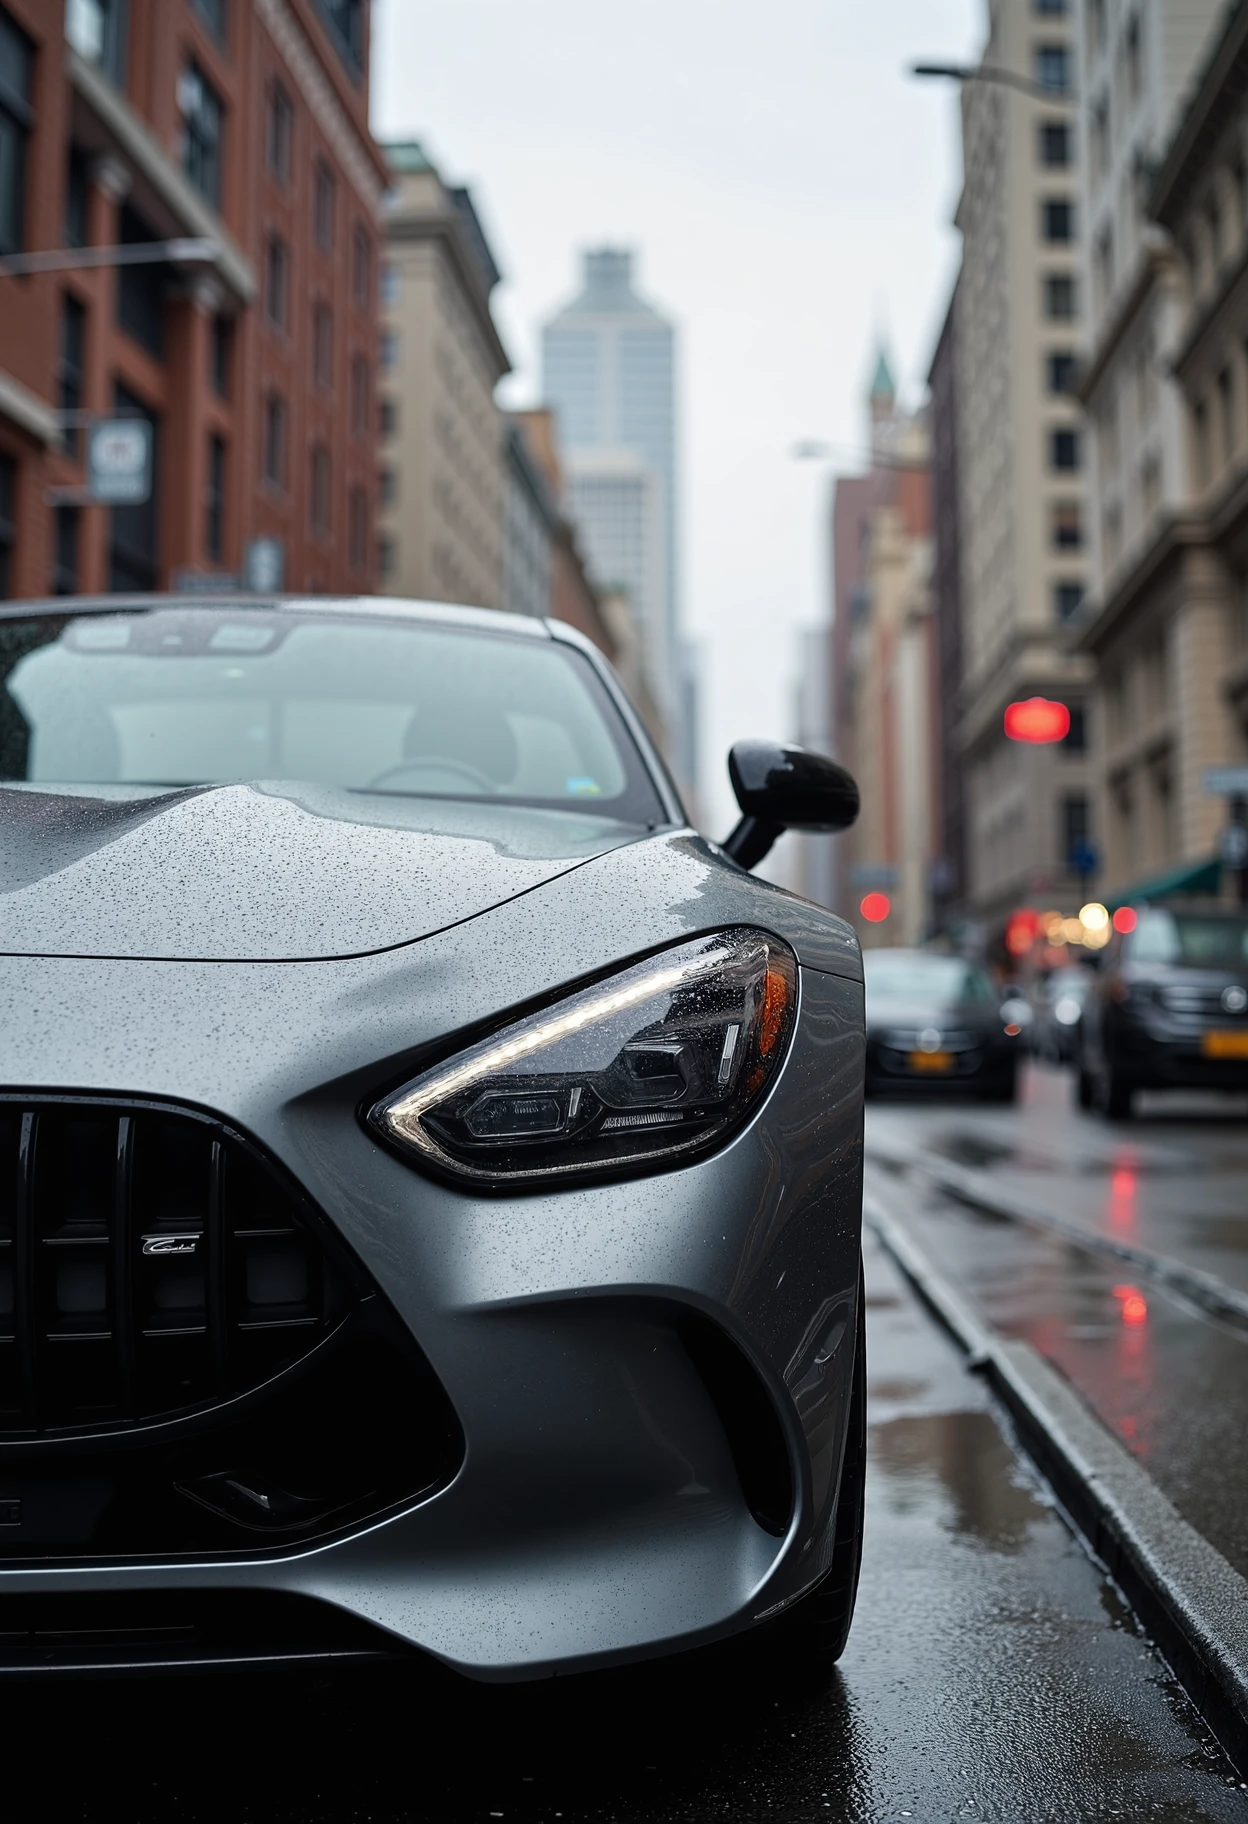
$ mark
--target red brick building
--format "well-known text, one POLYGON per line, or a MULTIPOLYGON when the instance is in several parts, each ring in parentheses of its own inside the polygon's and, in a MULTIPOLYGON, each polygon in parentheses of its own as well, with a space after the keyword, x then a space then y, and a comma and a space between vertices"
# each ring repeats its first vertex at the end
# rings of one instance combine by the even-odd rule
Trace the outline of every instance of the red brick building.
POLYGON ((378 284, 386 168, 368 130, 369 0, 0 0, 0 257, 79 248, 84 265, 17 276, 0 268, 0 596, 168 587, 243 572, 251 540, 280 539, 286 588, 367 591, 375 586, 374 504, 377 439, 378 284), (71 499, 83 482, 83 431, 65 423, 68 414, 147 416, 155 428, 154 490, 146 504, 108 508, 71 499), (211 243, 189 259, 119 265, 91 250, 188 239, 211 243))

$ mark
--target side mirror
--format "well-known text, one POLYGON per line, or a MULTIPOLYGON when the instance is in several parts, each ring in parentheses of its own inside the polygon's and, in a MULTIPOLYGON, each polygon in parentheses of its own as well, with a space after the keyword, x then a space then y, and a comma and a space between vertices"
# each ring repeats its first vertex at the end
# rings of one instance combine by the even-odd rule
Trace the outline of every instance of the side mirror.
POLYGON ((732 747, 728 762, 730 778, 742 817, 723 845, 726 852, 745 869, 754 868, 767 854, 785 829, 832 832, 849 827, 857 817, 860 804, 858 788, 848 771, 830 758, 799 748, 766 741, 741 741, 732 747))

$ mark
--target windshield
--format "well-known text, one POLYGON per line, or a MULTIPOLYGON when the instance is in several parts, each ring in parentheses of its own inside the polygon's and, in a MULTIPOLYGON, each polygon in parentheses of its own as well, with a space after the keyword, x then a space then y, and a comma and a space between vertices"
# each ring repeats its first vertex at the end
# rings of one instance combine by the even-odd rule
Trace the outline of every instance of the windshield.
POLYGON ((198 606, 0 622, 0 778, 41 783, 180 786, 261 779, 311 782, 360 791, 583 808, 637 822, 662 821, 663 811, 639 755, 592 668, 579 653, 558 642, 378 618, 198 606))
POLYGON ((989 979, 983 971, 956 958, 910 953, 891 954, 886 951, 867 951, 863 957, 868 1002, 897 1001, 917 1001, 943 1005, 974 1003, 991 1004, 996 999, 989 979))
POLYGON ((1125 960, 1140 963, 1232 968, 1242 967, 1248 960, 1248 916, 1193 915, 1156 907, 1141 913, 1137 926, 1125 942, 1125 960))

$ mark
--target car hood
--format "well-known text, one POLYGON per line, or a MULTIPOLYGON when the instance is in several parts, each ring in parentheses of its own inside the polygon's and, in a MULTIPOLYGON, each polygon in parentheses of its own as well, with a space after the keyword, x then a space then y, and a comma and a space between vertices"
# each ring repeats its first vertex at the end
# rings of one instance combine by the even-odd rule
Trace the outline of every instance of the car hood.
POLYGON ((407 944, 481 913, 645 834, 638 828, 587 815, 467 802, 350 793, 330 787, 264 782, 158 792, 137 788, 0 787, 0 954, 210 961, 302 961, 367 954, 407 944))

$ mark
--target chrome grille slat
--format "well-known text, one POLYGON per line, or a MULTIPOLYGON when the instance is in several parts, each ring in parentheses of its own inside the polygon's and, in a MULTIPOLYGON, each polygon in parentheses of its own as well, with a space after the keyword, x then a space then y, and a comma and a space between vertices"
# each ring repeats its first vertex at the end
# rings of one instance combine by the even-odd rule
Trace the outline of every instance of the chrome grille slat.
POLYGON ((99 1100, 1 1097, 0 1107, 0 1432, 8 1438, 130 1428, 209 1407, 250 1390, 315 1346, 345 1310, 346 1296, 296 1198, 248 1143, 205 1116, 163 1106, 99 1100), (258 1236, 261 1211, 268 1227, 258 1236))

